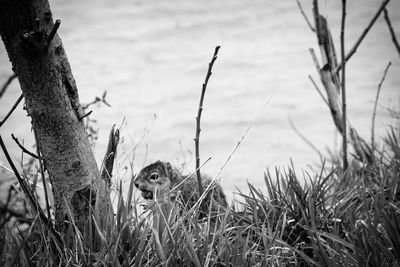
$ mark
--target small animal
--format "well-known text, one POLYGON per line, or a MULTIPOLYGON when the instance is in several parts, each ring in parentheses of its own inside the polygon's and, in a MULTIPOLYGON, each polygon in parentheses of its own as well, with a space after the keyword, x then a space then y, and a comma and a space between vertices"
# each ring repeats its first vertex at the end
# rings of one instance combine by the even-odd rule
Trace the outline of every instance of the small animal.
MULTIPOLYGON (((142 193, 143 198, 148 200, 157 199, 165 199, 173 201, 180 201, 188 210, 199 200, 198 184, 196 174, 190 177, 182 175, 177 169, 172 167, 170 163, 166 162, 156 161, 156 162, 147 166, 140 171, 134 182, 135 185, 142 193)), ((200 206, 200 211, 202 212, 203 216, 209 213, 211 200, 213 204, 211 209, 213 212, 217 211, 218 206, 227 207, 226 197, 220 185, 215 183, 207 194, 200 206)), ((204 191, 211 182, 211 178, 203 175, 202 178, 202 184, 204 191)))

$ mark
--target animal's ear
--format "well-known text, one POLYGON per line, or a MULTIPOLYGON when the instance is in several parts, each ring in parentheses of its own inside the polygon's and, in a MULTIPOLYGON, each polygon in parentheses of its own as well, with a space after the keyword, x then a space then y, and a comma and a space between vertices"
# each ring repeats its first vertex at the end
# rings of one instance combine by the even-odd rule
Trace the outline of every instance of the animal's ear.
POLYGON ((169 177, 169 176, 172 172, 172 167, 170 163, 168 162, 167 161, 164 165, 164 169, 166 173, 166 176, 169 177))
POLYGON ((168 162, 164 163, 166 164, 166 168, 169 170, 173 169, 172 168, 171 164, 168 162))

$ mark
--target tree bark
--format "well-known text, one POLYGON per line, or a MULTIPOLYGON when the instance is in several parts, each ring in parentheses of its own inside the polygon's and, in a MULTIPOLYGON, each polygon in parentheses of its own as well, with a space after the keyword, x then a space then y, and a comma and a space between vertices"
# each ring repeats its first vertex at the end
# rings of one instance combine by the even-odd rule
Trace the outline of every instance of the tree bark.
POLYGON ((25 100, 25 108, 31 119, 32 126, 38 138, 38 145, 42 153, 49 174, 52 179, 52 188, 55 204, 56 229, 65 233, 66 229, 65 221, 67 217, 67 213, 64 198, 71 207, 75 223, 82 232, 89 217, 89 199, 95 202, 98 189, 103 187, 99 172, 82 120, 83 112, 79 102, 77 87, 65 52, 60 38, 57 36, 48 0, 0 0, 0 33, 8 53, 14 71, 18 77, 25 100))

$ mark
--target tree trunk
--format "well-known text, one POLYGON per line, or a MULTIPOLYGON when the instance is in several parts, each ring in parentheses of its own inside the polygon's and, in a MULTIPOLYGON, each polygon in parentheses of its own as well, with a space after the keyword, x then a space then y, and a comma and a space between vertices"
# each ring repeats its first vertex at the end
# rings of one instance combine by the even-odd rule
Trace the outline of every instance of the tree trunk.
POLYGON ((99 188, 104 188, 87 136, 82 119, 83 114, 80 106, 76 84, 60 38, 56 33, 51 11, 47 0, 0 0, 0 33, 8 53, 14 71, 18 77, 25 100, 25 108, 32 121, 32 125, 38 139, 38 145, 41 151, 48 172, 52 180, 52 190, 54 194, 56 227, 60 232, 66 232, 65 221, 67 214, 64 197, 71 208, 76 225, 82 231, 87 222, 89 214, 89 198, 94 202, 99 188))

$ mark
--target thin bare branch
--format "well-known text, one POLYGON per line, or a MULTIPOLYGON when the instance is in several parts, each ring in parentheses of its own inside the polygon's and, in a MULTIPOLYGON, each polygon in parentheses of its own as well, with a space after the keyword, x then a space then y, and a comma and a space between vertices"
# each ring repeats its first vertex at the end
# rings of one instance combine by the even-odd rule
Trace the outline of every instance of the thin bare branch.
POLYGON ((295 125, 291 117, 292 116, 288 116, 288 120, 291 127, 296 134, 315 152, 322 158, 322 154, 318 148, 313 144, 312 143, 311 141, 307 139, 307 137, 300 132, 295 125))
POLYGON ((2 97, 8 87, 11 83, 17 76, 16 74, 12 74, 7 80, 1 88, 0 91, 0 98, 2 97))
POLYGON ((215 49, 214 54, 210 63, 208 69, 205 80, 203 84, 202 89, 199 105, 198 111, 196 119, 196 135, 194 140, 195 144, 196 161, 197 177, 198 184, 199 190, 199 195, 202 195, 203 191, 201 178, 200 167, 199 144, 200 130, 201 132, 200 124, 201 116, 203 108, 203 102, 205 93, 209 79, 212 74, 212 68, 217 57, 220 46, 217 46, 215 49))
POLYGON ((10 110, 5 117, 0 123, 0 127, 4 124, 12 113, 16 108, 22 99, 23 98, 23 94, 21 94, 17 100, 11 108, 10 110))
POLYGON ((389 17, 388 11, 385 7, 384 10, 384 17, 389 29, 392 39, 393 42, 400 57, 400 45, 398 41, 393 28, 389 17))
POLYGON ((314 29, 318 32, 320 29, 320 22, 318 18, 319 18, 319 13, 318 0, 313 0, 313 12, 314 16, 315 24, 316 29, 314 29))
POLYGON ((61 20, 57 19, 54 24, 52 29, 49 35, 48 35, 46 40, 48 44, 51 42, 55 35, 61 23, 61 20))
POLYGON ((38 141, 38 137, 36 133, 36 131, 34 131, 35 140, 36 144, 38 159, 39 157, 39 162, 40 170, 42 178, 42 182, 44 191, 46 207, 47 215, 49 219, 51 218, 50 207, 49 201, 48 194, 45 177, 44 169, 41 155, 40 154, 40 145, 38 141))
POLYGON ((107 94, 107 91, 104 91, 103 95, 101 96, 103 97, 98 97, 97 95, 93 101, 86 104, 82 106, 84 110, 85 109, 86 109, 92 105, 93 105, 100 102, 104 104, 109 107, 111 107, 111 105, 107 102, 106 98, 107 94))
POLYGON ((38 155, 35 154, 31 152, 27 149, 19 142, 18 138, 15 137, 14 134, 11 134, 12 139, 13 139, 23 152, 36 159, 39 159, 38 155))
POLYGON ((391 0, 384 0, 381 5, 378 9, 374 16, 369 23, 353 46, 347 54, 344 60, 336 67, 335 72, 336 74, 342 67, 344 62, 347 62, 352 56, 356 51, 363 40, 378 18, 387 5, 390 1, 391 0))
POLYGON ((374 155, 375 147, 375 122, 377 106, 381 88, 386 77, 388 71, 391 65, 391 62, 389 62, 385 69, 385 70, 379 84, 378 85, 376 97, 375 99, 373 112, 372 117, 371 136, 372 156, 374 155))
MULTIPOLYGON (((226 166, 242 143, 249 133, 252 128, 256 123, 258 119, 262 113, 266 108, 268 105, 270 101, 270 99, 268 99, 260 110, 256 115, 251 123, 247 128, 235 146, 232 151, 224 162, 219 170, 214 176, 211 181, 208 185, 205 190, 207 193, 210 189, 212 187, 222 171, 226 166)), ((202 194, 198 200, 193 206, 191 209, 192 210, 196 209, 202 202, 206 196, 206 194, 202 194)))
POLYGON ((318 73, 319 74, 320 74, 320 70, 321 70, 317 57, 313 48, 310 48, 309 51, 311 55, 315 66, 318 73))
POLYGON ((321 91, 313 79, 311 75, 308 75, 308 76, 310 80, 314 86, 314 87, 317 91, 327 106, 329 107, 329 104, 327 100, 324 95, 323 95, 321 91))
POLYGON ((55 230, 51 221, 51 219, 46 217, 42 210, 33 196, 32 197, 31 190, 30 192, 26 183, 22 178, 19 173, 10 156, 1 136, 0 134, 0 145, 8 162, 12 169, 19 182, 20 185, 26 196, 29 200, 33 209, 38 213, 45 226, 49 229, 49 231, 55 238, 58 242, 60 244, 62 243, 60 235, 55 230))
POLYGON ((51 31, 47 37, 46 40, 45 50, 47 51, 49 47, 51 42, 55 35, 61 23, 61 20, 57 19, 54 24, 51 31))
POLYGON ((304 18, 307 24, 312 32, 315 32, 315 28, 312 25, 310 21, 305 13, 299 0, 296 0, 298 6, 300 11, 304 18))
POLYGON ((93 111, 92 110, 86 113, 82 116, 77 119, 81 120, 87 117, 92 114, 93 111))
POLYGON ((341 31, 340 37, 341 53, 341 60, 343 63, 341 75, 342 80, 341 84, 342 102, 342 114, 343 136, 343 141, 342 145, 343 153, 343 170, 347 170, 348 165, 347 152, 347 118, 346 95, 346 74, 345 69, 346 65, 345 56, 345 30, 346 8, 346 0, 342 0, 342 8, 341 31))

